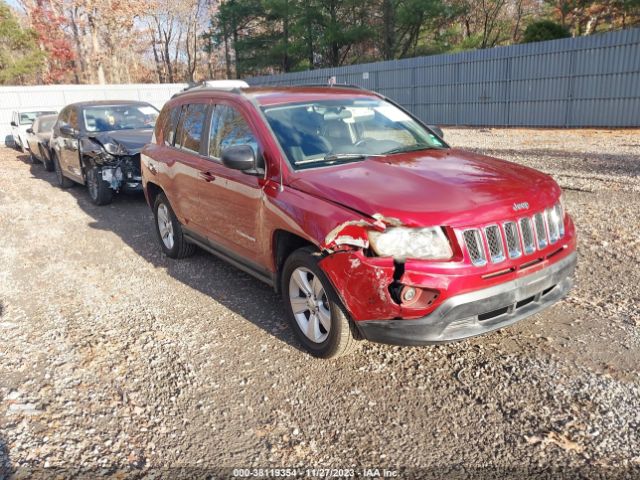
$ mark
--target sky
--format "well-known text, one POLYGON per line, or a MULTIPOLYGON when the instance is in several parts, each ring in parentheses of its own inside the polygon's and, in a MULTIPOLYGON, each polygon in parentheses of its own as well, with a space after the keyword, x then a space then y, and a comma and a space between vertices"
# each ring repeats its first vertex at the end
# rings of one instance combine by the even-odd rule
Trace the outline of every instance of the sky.
POLYGON ((12 7, 21 11, 23 11, 23 10, 18 1, 19 0, 4 0, 8 5, 12 7))

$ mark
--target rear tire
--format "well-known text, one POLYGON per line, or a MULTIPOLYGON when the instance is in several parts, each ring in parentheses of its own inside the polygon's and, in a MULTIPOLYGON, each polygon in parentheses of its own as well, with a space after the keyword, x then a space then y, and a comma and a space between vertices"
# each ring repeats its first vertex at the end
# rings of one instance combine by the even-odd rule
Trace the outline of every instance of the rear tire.
POLYGON ((40 154, 44 167, 46 171, 50 172, 54 170, 54 166, 46 151, 43 149, 42 145, 39 145, 39 150, 40 154))
POLYGON ((188 257, 194 254, 196 246, 186 240, 183 231, 182 226, 175 215, 165 195, 161 193, 156 196, 153 209, 155 222, 155 233, 162 250, 166 256, 176 259, 180 259, 188 257))
POLYGON ((57 156, 54 152, 53 156, 54 170, 55 168, 57 182, 60 188, 66 189, 72 187, 74 183, 73 181, 64 176, 57 156))
POLYGON ((332 285, 317 263, 321 257, 310 246, 296 250, 290 255, 285 262, 281 279, 281 290, 289 322, 300 342, 314 356, 322 358, 335 358, 350 354, 358 348, 360 336, 355 325, 350 319, 332 285))
POLYGON ((111 203, 113 199, 113 191, 108 183, 102 179, 101 169, 96 166, 90 166, 87 171, 86 176, 86 182, 90 198, 95 205, 102 206, 111 203))

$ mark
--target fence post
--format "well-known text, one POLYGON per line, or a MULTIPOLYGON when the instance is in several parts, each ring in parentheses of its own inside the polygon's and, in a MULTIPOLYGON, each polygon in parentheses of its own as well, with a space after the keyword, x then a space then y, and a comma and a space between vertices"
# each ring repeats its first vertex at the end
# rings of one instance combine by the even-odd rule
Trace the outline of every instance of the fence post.
MULTIPOLYGON (((415 115, 418 116, 416 110, 415 112, 416 101, 415 96, 416 87, 416 83, 415 64, 411 66, 411 107, 410 111, 415 115)), ((412 59, 412 63, 415 63, 413 60, 412 59)))
POLYGON ((574 48, 570 53, 569 65, 569 69, 568 73, 569 77, 568 82, 568 87, 566 105, 565 117, 564 122, 564 127, 566 128, 570 126, 572 119, 572 111, 574 91, 574 81, 576 74, 576 60, 577 50, 574 48))
POLYGON ((511 117, 510 113, 512 104, 511 99, 511 75, 511 63, 512 57, 506 57, 506 88, 505 111, 505 119, 504 126, 511 126, 511 117))

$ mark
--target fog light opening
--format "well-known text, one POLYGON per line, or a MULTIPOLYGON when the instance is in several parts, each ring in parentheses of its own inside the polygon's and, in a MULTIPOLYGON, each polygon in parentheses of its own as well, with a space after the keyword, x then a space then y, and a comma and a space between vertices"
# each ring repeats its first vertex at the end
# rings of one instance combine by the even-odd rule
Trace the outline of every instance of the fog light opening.
POLYGON ((434 303, 439 296, 439 292, 435 290, 426 289, 418 287, 408 286, 403 286, 400 292, 401 303, 403 307, 418 308, 428 308, 434 303))
POLYGON ((405 287, 402 292, 402 298, 403 302, 410 302, 415 299, 416 293, 416 292, 415 288, 411 287, 405 287))

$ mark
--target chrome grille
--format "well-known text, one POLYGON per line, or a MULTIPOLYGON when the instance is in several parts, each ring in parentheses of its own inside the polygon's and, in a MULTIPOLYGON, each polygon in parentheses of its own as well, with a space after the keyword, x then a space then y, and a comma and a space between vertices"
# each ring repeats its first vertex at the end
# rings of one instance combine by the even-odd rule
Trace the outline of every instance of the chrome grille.
POLYGON ((521 256, 521 250, 520 241, 518 235, 517 227, 515 222, 507 222, 503 225, 505 234, 508 253, 510 258, 517 258, 521 256))
POLYGON ((479 266, 486 264, 486 258, 485 251, 479 229, 472 229, 470 230, 466 230, 463 234, 468 253, 473 264, 479 266))
POLYGON ((520 219, 519 223, 524 247, 525 254, 532 254, 535 250, 535 244, 534 237, 531 220, 531 219, 526 217, 521 219, 520 219))
POLYGON ((476 266, 485 266, 488 258, 492 263, 499 263, 508 257, 512 259, 518 258, 524 255, 532 255, 537 250, 544 250, 548 245, 556 243, 565 236, 564 214, 561 204, 557 203, 551 207, 536 213, 531 217, 524 217, 514 221, 505 221, 502 226, 494 224, 478 228, 470 228, 462 232, 465 245, 472 263, 476 266))
POLYGON ((487 241, 490 256, 492 263, 497 263, 505 260, 504 249, 501 234, 499 229, 497 225, 493 225, 485 228, 484 230, 487 241))
POLYGON ((533 218, 534 223, 538 249, 543 250, 547 245, 547 238, 544 218, 543 213, 536 213, 533 218))

